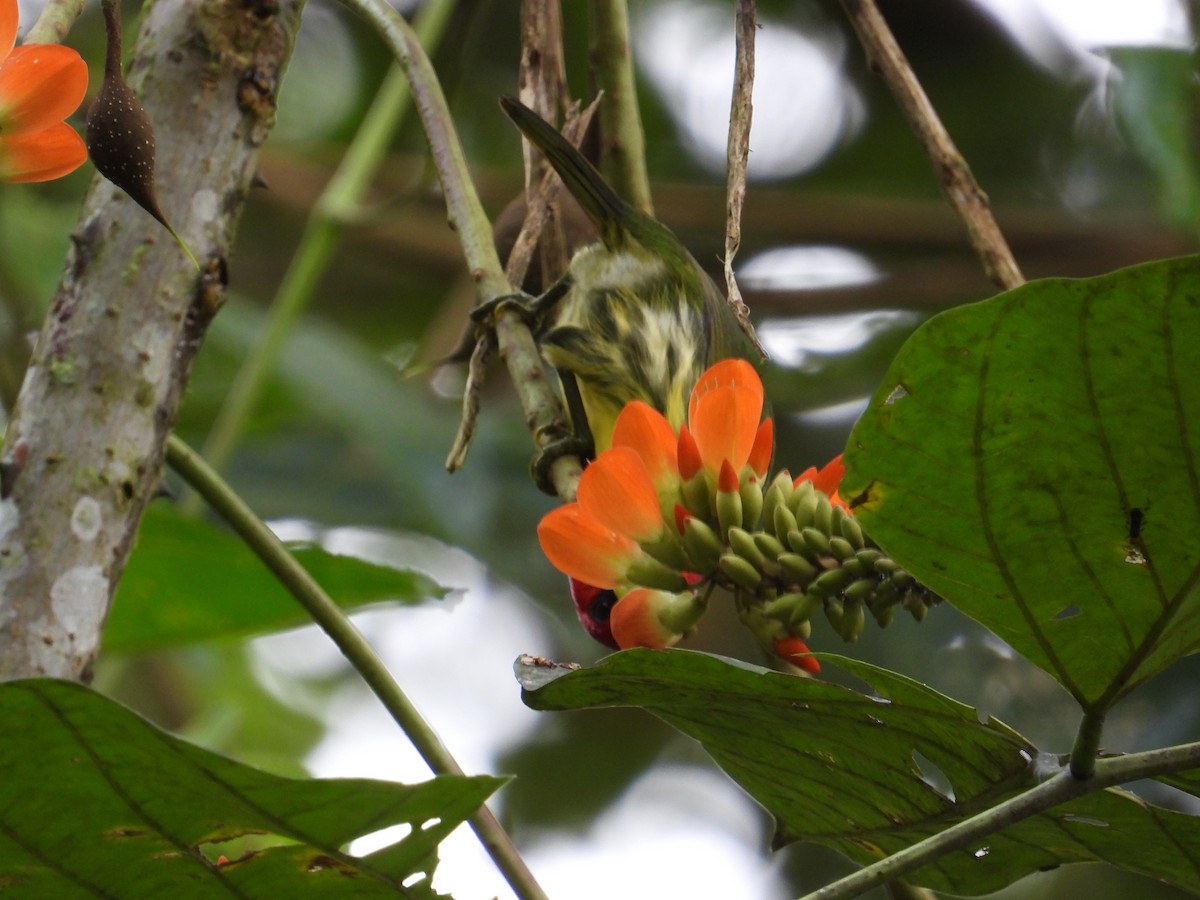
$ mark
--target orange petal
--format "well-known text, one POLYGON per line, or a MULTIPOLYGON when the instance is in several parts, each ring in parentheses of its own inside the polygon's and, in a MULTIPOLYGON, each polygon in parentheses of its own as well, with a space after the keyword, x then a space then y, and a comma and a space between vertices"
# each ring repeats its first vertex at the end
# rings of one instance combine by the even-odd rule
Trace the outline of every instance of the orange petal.
POLYGON ((642 554, 636 543, 606 527, 581 509, 577 502, 555 508, 540 521, 538 528, 539 541, 546 556, 557 569, 572 578, 602 589, 614 589, 623 578, 630 563, 642 554))
POLYGON ((618 416, 614 427, 611 445, 615 447, 628 447, 636 451, 643 461, 657 489, 668 487, 678 480, 678 474, 675 432, 662 414, 642 401, 635 400, 627 404, 618 416))
POLYGON ((678 436, 677 453, 679 473, 683 481, 689 481, 701 470, 703 463, 698 445, 687 426, 682 425, 678 436))
POLYGON ((663 521, 656 491, 642 458, 633 450, 627 447, 611 447, 596 458, 583 472, 577 490, 577 501, 583 510, 605 526, 638 542, 654 540, 662 535, 663 521))
POLYGON ((61 122, 41 131, 0 137, 0 181, 17 182, 31 182, 46 181, 64 176, 79 167, 87 158, 86 148, 80 136, 66 123, 61 122))
POLYGON ((768 418, 761 423, 756 434, 747 462, 760 479, 765 477, 768 469, 773 452, 773 420, 768 418))
POLYGON ((0 128, 7 132, 39 131, 64 120, 78 108, 86 92, 88 77, 87 66, 75 50, 59 45, 35 44, 18 46, 0 66, 0 128))
POLYGON ((654 649, 662 649, 675 643, 682 635, 672 632, 659 618, 657 606, 664 592, 638 587, 617 601, 611 612, 610 623, 614 639, 620 648, 643 647, 654 649))
POLYGON ((732 359, 719 362, 704 373, 692 392, 688 424, 699 448, 705 469, 716 475, 723 460, 728 460, 739 472, 746 463, 755 439, 763 406, 763 392, 761 382, 752 366, 743 360, 732 359))
POLYGON ((14 47, 18 27, 19 9, 17 0, 0 0, 0 62, 4 59, 14 47))
POLYGON ((823 467, 812 480, 815 487, 823 492, 828 496, 832 498, 836 493, 845 472, 845 467, 842 461, 842 454, 839 454, 823 467))

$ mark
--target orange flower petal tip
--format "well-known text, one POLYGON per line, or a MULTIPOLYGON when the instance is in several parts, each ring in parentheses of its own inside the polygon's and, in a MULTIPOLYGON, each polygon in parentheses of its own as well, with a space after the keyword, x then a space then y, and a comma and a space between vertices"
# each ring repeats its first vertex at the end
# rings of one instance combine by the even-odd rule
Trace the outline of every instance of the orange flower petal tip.
POLYGON ((812 655, 810 650, 804 641, 797 637, 790 636, 777 639, 774 643, 773 647, 777 656, 792 665, 812 675, 820 674, 820 662, 812 655))

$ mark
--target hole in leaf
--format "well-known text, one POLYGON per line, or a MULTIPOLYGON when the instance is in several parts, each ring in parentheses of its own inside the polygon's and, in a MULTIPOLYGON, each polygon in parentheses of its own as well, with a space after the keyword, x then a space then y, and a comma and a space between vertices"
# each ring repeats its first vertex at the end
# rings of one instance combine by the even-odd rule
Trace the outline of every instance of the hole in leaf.
POLYGON ((977 859, 981 859, 985 857, 990 854, 990 847, 985 846, 978 849, 973 852, 973 856, 977 859))
POLYGON ((1082 614, 1081 608, 1076 604, 1071 604, 1060 610, 1052 616, 1052 621, 1062 621, 1077 617, 1082 614))
POLYGON ((918 774, 929 786, 953 802, 955 798, 953 789, 949 779, 939 767, 918 751, 914 749, 912 756, 918 774))
POLYGON ((411 888, 428 877, 425 872, 418 872, 410 875, 402 881, 402 886, 407 889, 411 888))
POLYGON ((373 832, 356 839, 350 844, 349 851, 352 855, 363 856, 397 843, 409 836, 414 830, 410 823, 400 823, 395 825, 373 832))
POLYGON ((894 404, 908 395, 908 390, 904 385, 899 384, 894 387, 885 400, 883 405, 889 406, 894 404))
POLYGON ((435 827, 441 824, 442 818, 434 817, 422 823, 419 830, 426 831, 435 827))

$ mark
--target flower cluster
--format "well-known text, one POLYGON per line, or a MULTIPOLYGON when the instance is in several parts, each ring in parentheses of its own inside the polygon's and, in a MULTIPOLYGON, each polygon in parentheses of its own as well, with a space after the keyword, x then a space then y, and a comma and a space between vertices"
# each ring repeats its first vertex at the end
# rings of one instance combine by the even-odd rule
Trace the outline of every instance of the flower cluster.
POLYGON ((867 539, 836 491, 844 470, 839 457, 819 470, 811 467, 795 479, 785 471, 765 480, 773 451, 773 420, 763 419, 764 391, 755 369, 744 360, 728 359, 711 366, 692 390, 686 422, 676 433, 661 414, 638 400, 627 405, 618 416, 610 445, 583 472, 575 501, 547 513, 538 527, 540 544, 550 561, 571 579, 572 593, 580 619, 592 637, 616 648, 670 646, 691 630, 703 615, 714 586, 732 590, 740 617, 770 651, 809 673, 820 669, 807 647, 812 615, 821 609, 844 640, 857 638, 868 609, 883 626, 900 604, 921 619, 931 598, 867 539))
POLYGON ((18 22, 18 0, 0 0, 0 180, 12 182, 31 182, 51 180, 65 175, 79 167, 87 157, 84 143, 76 131, 64 121, 81 104, 88 82, 87 66, 76 51, 57 44, 25 44, 14 48, 18 22))

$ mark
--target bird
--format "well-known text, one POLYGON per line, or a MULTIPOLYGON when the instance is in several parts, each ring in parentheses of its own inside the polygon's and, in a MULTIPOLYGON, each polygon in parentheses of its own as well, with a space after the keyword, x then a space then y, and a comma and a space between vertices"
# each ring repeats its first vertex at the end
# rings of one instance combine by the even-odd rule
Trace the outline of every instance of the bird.
POLYGON ((716 284, 669 228, 620 197, 590 162, 538 114, 512 97, 503 97, 500 106, 530 142, 540 150, 597 229, 598 239, 575 252, 563 277, 536 302, 547 311, 546 324, 538 338, 543 354, 559 375, 575 434, 589 442, 594 454, 609 447, 617 416, 627 403, 639 399, 661 412, 676 431, 685 422, 689 392, 707 367, 720 359, 737 356, 753 360, 759 353, 716 284))
MULTIPOLYGON (((544 472, 556 454, 585 446, 585 457, 609 448, 618 414, 631 401, 640 400, 660 412, 677 432, 685 422, 691 389, 711 363, 733 356, 761 362, 761 356, 716 284, 669 228, 618 195, 591 163, 539 115, 511 96, 500 101, 503 110, 531 143, 539 149, 596 228, 598 239, 576 250, 563 277, 537 300, 535 321, 546 321, 537 337, 543 355, 558 373, 575 437, 569 448, 546 447, 533 468, 544 472)), ((570 579, 571 595, 578 618, 589 635, 602 644, 617 648, 609 620, 616 593, 570 579)))

